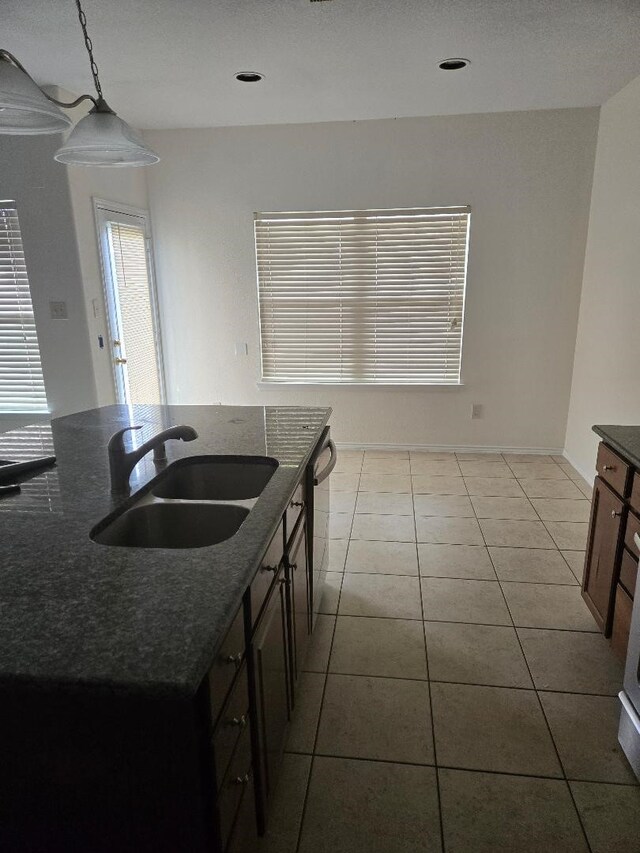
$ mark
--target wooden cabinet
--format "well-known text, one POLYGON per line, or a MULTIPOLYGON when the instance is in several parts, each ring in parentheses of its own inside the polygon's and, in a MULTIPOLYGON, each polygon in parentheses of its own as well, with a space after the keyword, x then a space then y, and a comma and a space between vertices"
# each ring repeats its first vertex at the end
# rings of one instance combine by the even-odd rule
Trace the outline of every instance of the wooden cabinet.
POLYGON ((587 551, 582 589, 582 594, 598 625, 606 636, 610 636, 613 611, 613 603, 619 570, 618 559, 620 547, 622 518, 625 504, 601 478, 597 477, 594 486, 587 551))

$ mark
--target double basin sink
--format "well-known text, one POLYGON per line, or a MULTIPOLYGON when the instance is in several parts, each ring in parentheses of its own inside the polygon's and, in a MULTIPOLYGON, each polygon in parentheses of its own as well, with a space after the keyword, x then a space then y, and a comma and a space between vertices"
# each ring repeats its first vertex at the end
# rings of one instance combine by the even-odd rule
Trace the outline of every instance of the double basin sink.
POLYGON ((278 461, 268 457, 224 456, 201 456, 175 461, 132 506, 116 516, 105 519, 92 530, 91 537, 98 544, 134 548, 168 548, 172 549, 199 548, 213 545, 231 538, 238 530, 278 466, 278 461))

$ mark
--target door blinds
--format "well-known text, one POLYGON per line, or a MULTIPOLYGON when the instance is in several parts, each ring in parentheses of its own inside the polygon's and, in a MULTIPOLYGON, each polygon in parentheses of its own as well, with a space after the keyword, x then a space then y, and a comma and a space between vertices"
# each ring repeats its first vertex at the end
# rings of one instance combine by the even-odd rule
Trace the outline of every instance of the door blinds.
POLYGON ((0 412, 46 412, 48 408, 32 302, 17 211, 12 202, 0 202, 0 412))
POLYGON ((283 383, 424 384, 459 384, 470 211, 468 207, 289 213, 261 213, 255 215, 255 231, 262 352, 262 380, 283 383))

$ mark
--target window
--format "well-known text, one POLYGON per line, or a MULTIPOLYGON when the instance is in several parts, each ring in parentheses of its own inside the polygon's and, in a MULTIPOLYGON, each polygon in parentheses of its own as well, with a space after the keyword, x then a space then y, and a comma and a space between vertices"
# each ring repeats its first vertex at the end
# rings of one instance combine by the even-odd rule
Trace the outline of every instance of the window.
POLYGON ((468 207, 256 214, 255 225, 263 381, 275 383, 428 384, 458 384, 460 379, 463 321, 470 211, 468 207))
POLYGON ((0 412, 47 412, 48 408, 32 302, 17 211, 13 201, 0 202, 0 412))

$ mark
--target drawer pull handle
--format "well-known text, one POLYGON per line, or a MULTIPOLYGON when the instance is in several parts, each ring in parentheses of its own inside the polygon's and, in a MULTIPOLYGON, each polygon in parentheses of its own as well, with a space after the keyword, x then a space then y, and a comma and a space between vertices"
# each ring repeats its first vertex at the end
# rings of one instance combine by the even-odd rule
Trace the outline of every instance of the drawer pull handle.
POLYGON ((611 517, 614 518, 619 517, 622 515, 621 511, 612 510, 611 513, 611 517))
POLYGON ((237 654, 233 655, 228 655, 225 660, 226 663, 231 664, 235 664, 236 668, 240 666, 242 659, 242 653, 238 652, 237 654))
POLYGON ((304 502, 302 501, 293 501, 293 500, 290 502, 290 506, 293 507, 302 507, 304 506, 304 502))
POLYGON ((234 717, 230 720, 228 724, 233 727, 238 727, 242 729, 246 726, 247 722, 245 714, 238 717, 234 717))
POLYGON ((616 466, 612 465, 606 465, 606 463, 603 467, 603 470, 606 471, 614 471, 616 470, 616 466))
POLYGON ((261 566, 261 571, 264 572, 277 572, 278 566, 263 565, 265 566, 261 566))
POLYGON ((250 779, 249 773, 246 773, 242 776, 237 776, 233 781, 234 784, 239 785, 246 785, 249 783, 250 779))

